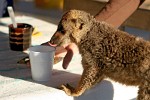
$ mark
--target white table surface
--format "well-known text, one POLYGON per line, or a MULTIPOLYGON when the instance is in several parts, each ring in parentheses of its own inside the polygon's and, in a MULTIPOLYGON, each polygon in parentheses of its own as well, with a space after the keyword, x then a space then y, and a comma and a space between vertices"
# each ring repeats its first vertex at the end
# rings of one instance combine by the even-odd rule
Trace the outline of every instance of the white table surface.
MULTIPOLYGON (((62 69, 62 62, 57 63, 53 67, 53 71, 52 78, 50 81, 46 82, 41 82, 41 83, 33 81, 31 76, 31 72, 30 68, 27 68, 26 65, 17 64, 17 61, 22 58, 28 55, 27 52, 23 52, 11 51, 9 48, 8 32, 8 28, 7 26, 12 23, 11 22, 10 18, 4 18, 0 19, 0 100, 136 100, 137 92, 138 88, 136 87, 128 87, 112 81, 108 79, 107 79, 103 81, 95 87, 87 91, 81 96, 77 98, 69 97, 62 91, 55 88, 58 87, 62 84, 69 83, 73 85, 76 85, 79 79, 82 72, 81 59, 80 55, 78 54, 75 55, 67 70, 62 69)), ((32 45, 39 45, 49 40, 57 28, 57 25, 50 23, 34 18, 27 16, 20 16, 16 17, 17 22, 21 22, 28 23, 32 25, 37 28, 39 32, 43 32, 41 36, 38 36, 32 37, 32 45)))

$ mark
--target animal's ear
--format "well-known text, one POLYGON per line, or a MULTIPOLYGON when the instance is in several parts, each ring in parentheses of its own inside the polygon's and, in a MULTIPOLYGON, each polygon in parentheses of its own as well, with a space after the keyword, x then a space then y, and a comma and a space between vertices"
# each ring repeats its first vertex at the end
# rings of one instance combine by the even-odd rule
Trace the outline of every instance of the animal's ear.
POLYGON ((84 25, 84 21, 83 23, 82 19, 78 18, 79 19, 71 19, 71 20, 75 25, 76 29, 80 29, 80 31, 83 27, 84 25))

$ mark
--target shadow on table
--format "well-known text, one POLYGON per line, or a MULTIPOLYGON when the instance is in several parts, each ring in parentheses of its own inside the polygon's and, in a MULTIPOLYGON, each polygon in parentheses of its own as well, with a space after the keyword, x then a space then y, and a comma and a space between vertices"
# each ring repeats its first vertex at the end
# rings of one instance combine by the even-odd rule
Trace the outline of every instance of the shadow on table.
POLYGON ((114 89, 112 83, 106 80, 103 80, 102 82, 93 87, 89 90, 88 90, 82 95, 78 97, 75 97, 74 100, 113 100, 114 94, 114 89))
MULTIPOLYGON (((8 41, 9 43, 8 38, 9 40, 8 35, 8 34, 1 32, 1 28, 0 31, 0 52, 5 50, 9 50, 9 46, 8 41)), ((1 24, 1 23, 0 22, 0 24, 1 24)))
POLYGON ((17 61, 23 57, 28 55, 27 54, 23 52, 13 51, 10 50, 9 45, 9 38, 8 33, 5 33, 0 31, 0 75, 9 77, 14 78, 18 78, 19 75, 21 75, 22 71, 26 70, 25 72, 29 71, 28 70, 27 67, 20 65, 17 64, 17 61))
MULTIPOLYGON (((85 91, 85 94, 84 92, 81 96, 77 97, 74 97, 74 100, 113 100, 114 94, 114 90, 113 86, 111 82, 106 80, 104 80, 98 84, 94 86, 90 89, 85 91)), ((71 86, 76 87, 80 79, 81 75, 71 73, 64 71, 57 70, 53 70, 53 75, 55 75, 55 77, 54 77, 48 82, 36 82, 42 84, 43 84, 47 86, 56 87, 56 88, 63 84, 69 83, 71 86), (58 78, 57 76, 58 74, 58 78)))
MULTIPOLYGON (((13 82, 18 82, 18 80, 22 80, 27 81, 34 83, 40 84, 50 87, 58 88, 59 86, 63 84, 70 83, 73 85, 74 85, 74 82, 77 83, 78 79, 79 81, 80 75, 72 73, 67 72, 65 71, 53 69, 52 77, 51 80, 44 82, 42 82, 34 81, 31 76, 31 69, 26 66, 27 65, 16 64, 16 61, 18 60, 13 60, 14 62, 5 61, 3 62, 4 63, 0 62, 0 76, 3 76, 10 79, 6 80, 10 82, 8 83, 13 82)), ((1 80, 0 82, 4 83, 1 81, 7 81, 5 80, 1 80)))

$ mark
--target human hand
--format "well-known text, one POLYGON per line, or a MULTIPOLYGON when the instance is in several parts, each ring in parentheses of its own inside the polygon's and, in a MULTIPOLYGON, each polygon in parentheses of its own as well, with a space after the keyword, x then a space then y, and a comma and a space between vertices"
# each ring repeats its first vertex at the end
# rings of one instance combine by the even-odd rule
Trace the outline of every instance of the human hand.
MULTIPOLYGON (((74 54, 78 52, 78 48, 77 48, 76 44, 72 43, 71 44, 59 47, 56 47, 55 56, 56 57, 64 57, 62 66, 63 66, 64 69, 67 69, 68 66, 71 61, 74 54)), ((54 45, 53 45, 48 42, 41 44, 43 45, 56 46, 54 45)))

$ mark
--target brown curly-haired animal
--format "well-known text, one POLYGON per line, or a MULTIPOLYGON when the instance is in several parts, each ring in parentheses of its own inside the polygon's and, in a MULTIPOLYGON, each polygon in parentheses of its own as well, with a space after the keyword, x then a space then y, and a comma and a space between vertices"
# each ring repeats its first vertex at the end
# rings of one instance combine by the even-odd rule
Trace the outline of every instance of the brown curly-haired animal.
POLYGON ((51 43, 59 45, 68 44, 72 42, 76 43, 79 49, 79 51, 82 57, 82 63, 84 70, 78 85, 75 89, 69 85, 62 85, 63 90, 69 95, 74 96, 78 96, 82 94, 86 89, 91 88, 91 87, 105 78, 109 78, 117 82, 119 82, 126 85, 132 85, 139 86, 138 99, 139 100, 150 100, 150 42, 142 39, 143 38, 136 37, 127 33, 114 28, 106 23, 104 22, 99 22, 94 19, 91 15, 83 11, 75 10, 70 10, 63 16, 58 26, 58 28, 56 32, 52 37, 50 41, 51 43))

